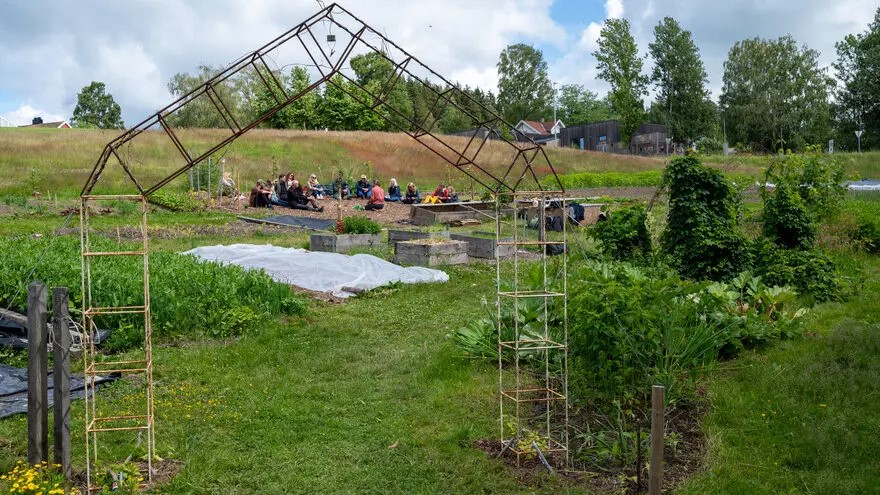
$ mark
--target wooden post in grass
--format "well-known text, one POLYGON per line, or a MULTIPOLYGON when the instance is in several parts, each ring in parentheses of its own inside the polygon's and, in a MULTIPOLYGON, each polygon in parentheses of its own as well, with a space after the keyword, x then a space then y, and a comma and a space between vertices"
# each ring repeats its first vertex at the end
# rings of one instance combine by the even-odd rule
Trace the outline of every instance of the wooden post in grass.
POLYGON ((70 379, 69 352, 71 340, 69 329, 68 296, 68 288, 53 288, 53 386, 54 408, 54 462, 61 466, 61 472, 69 481, 71 474, 70 409, 70 379))
POLYGON ((659 385, 652 386, 652 407, 651 430, 651 447, 649 481, 649 495, 661 495, 662 491, 663 463, 664 436, 665 422, 664 394, 665 390, 664 387, 659 385))
POLYGON ((27 415, 28 433, 28 452, 27 459, 29 465, 35 465, 47 460, 48 442, 47 373, 47 294, 46 287, 42 282, 32 281, 28 289, 27 327, 28 347, 28 364, 27 368, 28 386, 28 411, 27 415))

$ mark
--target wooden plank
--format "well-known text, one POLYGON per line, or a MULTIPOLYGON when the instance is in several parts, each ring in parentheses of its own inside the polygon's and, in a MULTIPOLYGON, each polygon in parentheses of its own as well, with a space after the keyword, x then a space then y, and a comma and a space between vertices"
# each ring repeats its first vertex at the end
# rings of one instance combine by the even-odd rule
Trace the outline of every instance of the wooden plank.
POLYGON ((649 481, 649 495, 661 495, 662 491, 663 463, 664 438, 665 420, 664 397, 664 387, 659 385, 652 386, 652 408, 651 431, 651 447, 649 481))
POLYGON ((28 342, 28 411, 27 415, 28 433, 28 450, 27 459, 29 465, 35 465, 48 460, 48 421, 47 394, 47 296, 46 287, 42 282, 34 281, 29 285, 28 294, 28 316, 27 320, 28 342))
POLYGON ((53 288, 53 377, 54 417, 54 463, 60 465, 61 472, 68 481, 71 476, 70 400, 70 377, 69 352, 71 340, 69 329, 68 288, 53 288))

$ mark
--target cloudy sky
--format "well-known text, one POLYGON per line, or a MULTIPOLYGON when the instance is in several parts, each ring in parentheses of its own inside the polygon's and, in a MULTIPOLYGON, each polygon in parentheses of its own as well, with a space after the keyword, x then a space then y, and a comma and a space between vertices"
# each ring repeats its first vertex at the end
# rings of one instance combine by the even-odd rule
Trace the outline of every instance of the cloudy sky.
MULTIPOLYGON (((65 0, 0 1, 0 116, 14 124, 27 124, 36 115, 47 121, 69 119, 79 91, 93 80, 103 81, 123 110, 124 121, 131 125, 172 101, 165 85, 176 72, 192 72, 201 64, 221 67, 302 21, 319 8, 316 0, 95 0, 87 2, 65 0)), ((675 17, 684 28, 691 31, 701 51, 716 98, 721 86, 722 65, 733 42, 754 36, 773 38, 788 34, 822 53, 821 62, 829 66, 835 56, 833 44, 849 33, 864 31, 878 6, 877 0, 724 0, 498 0, 482 2, 473 0, 340 0, 342 5, 449 79, 495 91, 497 80, 495 65, 500 51, 510 43, 524 42, 542 49, 553 80, 559 83, 577 83, 604 94, 607 87, 596 79, 595 60, 591 55, 603 20, 609 17, 629 18, 642 55, 646 52, 655 24, 665 16, 675 17)))

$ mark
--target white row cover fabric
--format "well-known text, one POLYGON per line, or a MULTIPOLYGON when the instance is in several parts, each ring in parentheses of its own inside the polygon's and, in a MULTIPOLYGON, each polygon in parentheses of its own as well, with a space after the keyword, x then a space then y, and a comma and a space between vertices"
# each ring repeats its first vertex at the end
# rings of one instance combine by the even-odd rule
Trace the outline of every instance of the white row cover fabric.
POLYGON ((446 282, 450 277, 443 271, 421 267, 402 267, 371 255, 364 254, 348 255, 324 252, 313 252, 303 249, 278 247, 270 245, 234 244, 199 247, 183 253, 208 261, 233 264, 248 269, 263 269, 273 280, 320 292, 329 292, 338 297, 349 297, 353 294, 342 289, 349 288, 366 291, 395 282, 409 283, 446 282))

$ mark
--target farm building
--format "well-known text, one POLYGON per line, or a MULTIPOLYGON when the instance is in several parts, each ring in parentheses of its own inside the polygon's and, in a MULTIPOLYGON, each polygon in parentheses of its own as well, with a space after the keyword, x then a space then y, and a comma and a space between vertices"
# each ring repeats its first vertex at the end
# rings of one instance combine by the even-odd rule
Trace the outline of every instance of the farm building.
POLYGON ((565 147, 573 147, 586 150, 638 154, 666 153, 667 128, 663 125, 646 123, 639 126, 628 144, 622 143, 621 138, 620 122, 615 119, 563 128, 559 138, 559 145, 565 147))

